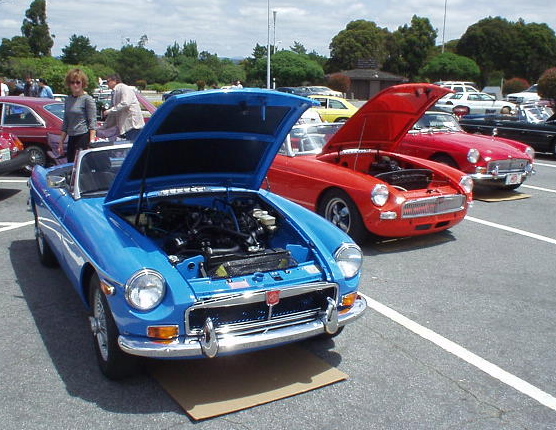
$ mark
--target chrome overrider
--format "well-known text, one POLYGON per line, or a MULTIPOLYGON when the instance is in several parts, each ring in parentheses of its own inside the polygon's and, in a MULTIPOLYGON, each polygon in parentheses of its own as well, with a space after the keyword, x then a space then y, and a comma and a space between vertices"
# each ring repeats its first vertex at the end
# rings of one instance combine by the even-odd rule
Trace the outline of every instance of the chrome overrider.
MULTIPOLYGON (((264 302, 265 291, 222 297, 196 303, 186 311, 185 321, 187 334, 167 343, 149 339, 120 335, 118 341, 121 349, 128 354, 153 358, 194 358, 209 357, 258 349, 297 341, 322 334, 333 335, 343 326, 361 316, 367 306, 365 299, 359 294, 351 307, 338 310, 338 304, 342 299, 338 295, 338 285, 331 283, 322 282, 316 283, 318 289, 333 288, 335 297, 326 296, 323 309, 309 311, 309 310, 272 317, 272 305, 269 305, 268 317, 263 321, 245 321, 217 326, 210 316, 206 317, 201 328, 191 327, 189 321, 191 313, 200 310, 211 310, 264 302)), ((284 298, 289 297, 295 299, 297 295, 306 294, 315 288, 313 284, 282 289, 281 292, 284 298)))

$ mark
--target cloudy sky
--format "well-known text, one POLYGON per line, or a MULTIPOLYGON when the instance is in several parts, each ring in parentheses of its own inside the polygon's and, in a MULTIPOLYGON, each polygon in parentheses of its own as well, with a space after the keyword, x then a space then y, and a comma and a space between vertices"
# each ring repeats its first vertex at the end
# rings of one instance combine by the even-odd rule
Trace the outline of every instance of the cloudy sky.
MULTIPOLYGON (((288 49, 297 41, 307 49, 328 57, 330 41, 351 21, 359 19, 369 20, 392 31, 410 22, 413 15, 428 18, 438 33, 437 44, 459 38, 469 26, 486 17, 500 16, 510 21, 517 21, 520 17, 527 23, 545 23, 556 31, 556 13, 547 6, 552 0, 507 0, 503 1, 483 0, 391 0, 387 2, 379 0, 209 0, 199 1, 177 0, 90 0, 74 2, 65 0, 47 0, 47 21, 55 41, 52 55, 59 55, 73 34, 87 36, 97 49, 112 48, 118 49, 125 43, 137 44, 142 35, 148 35, 147 48, 161 54, 176 41, 180 46, 191 40, 196 41, 199 51, 207 51, 220 57, 244 57, 252 55, 256 43, 266 46, 270 34, 271 44, 275 39, 278 49, 288 49), (275 30, 273 11, 276 11, 275 30)), ((0 0, 0 38, 10 38, 20 34, 21 23, 32 0, 0 0)))

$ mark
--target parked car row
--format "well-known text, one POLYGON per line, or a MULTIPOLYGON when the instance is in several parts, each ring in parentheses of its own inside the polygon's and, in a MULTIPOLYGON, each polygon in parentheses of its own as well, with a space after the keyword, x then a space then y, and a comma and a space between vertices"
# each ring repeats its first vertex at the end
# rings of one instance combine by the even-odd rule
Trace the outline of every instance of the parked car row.
POLYGON ((503 139, 477 136, 463 132, 452 113, 429 111, 450 90, 431 84, 404 84, 385 89, 342 122, 299 121, 305 111, 319 106, 318 97, 295 97, 275 91, 248 89, 234 91, 212 90, 172 96, 158 109, 134 144, 121 144, 80 151, 74 163, 45 168, 36 165, 30 181, 30 203, 35 219, 36 244, 41 262, 48 266, 60 264, 90 312, 90 324, 98 365, 107 378, 119 379, 136 371, 142 358, 206 358, 270 347, 311 337, 333 337, 365 311, 365 298, 358 293, 362 256, 358 243, 370 235, 397 237, 426 234, 449 229, 463 220, 472 201, 474 182, 515 189, 532 173, 534 151, 530 146, 503 139))

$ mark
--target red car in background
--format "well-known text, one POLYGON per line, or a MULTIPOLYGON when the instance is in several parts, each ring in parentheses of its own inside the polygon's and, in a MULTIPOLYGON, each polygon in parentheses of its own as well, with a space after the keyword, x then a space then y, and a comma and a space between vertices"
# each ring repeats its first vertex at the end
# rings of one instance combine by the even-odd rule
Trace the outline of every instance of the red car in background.
POLYGON ((463 130, 458 121, 451 113, 436 111, 427 111, 417 122, 403 139, 397 150, 400 153, 436 161, 458 169, 466 173, 472 177, 476 185, 488 186, 505 189, 517 189, 534 171, 534 158, 535 152, 531 146, 514 140, 468 133, 463 130))
POLYGON ((13 173, 23 169, 28 163, 28 154, 24 147, 23 143, 15 135, 4 132, 0 132, 0 175, 5 175, 13 173))
POLYGON ((454 168, 419 158, 398 154, 397 148, 402 138, 424 112, 449 90, 430 84, 405 84, 391 87, 379 93, 356 112, 344 125, 335 123, 305 124, 294 126, 268 172, 268 185, 272 191, 318 213, 346 232, 357 242, 363 242, 369 234, 384 237, 399 237, 429 234, 450 228, 464 219, 472 199, 473 179, 454 168))
POLYGON ((49 136, 61 134, 62 121, 64 109, 64 103, 52 99, 17 96, 0 97, 0 131, 14 134, 22 141, 29 154, 28 170, 31 170, 33 166, 38 164, 44 166, 48 164, 47 153, 50 149, 49 144, 49 136))
MULTIPOLYGON (((16 96, 8 96, 0 98, 0 132, 7 132, 16 135, 23 143, 29 154, 29 160, 26 169, 30 171, 35 165, 48 166, 56 163, 54 158, 58 148, 51 148, 51 144, 59 142, 64 112, 64 103, 53 99, 16 96)), ((151 115, 157 108, 141 94, 136 93, 147 121, 151 115)))

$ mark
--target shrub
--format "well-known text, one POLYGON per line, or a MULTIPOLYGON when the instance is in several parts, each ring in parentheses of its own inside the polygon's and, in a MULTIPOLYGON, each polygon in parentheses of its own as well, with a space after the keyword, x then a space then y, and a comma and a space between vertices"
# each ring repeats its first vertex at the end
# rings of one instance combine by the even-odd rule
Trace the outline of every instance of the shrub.
POLYGON ((327 85, 332 89, 347 94, 351 86, 351 79, 347 76, 341 73, 335 73, 330 75, 327 81, 327 85))
POLYGON ((530 87, 530 83, 526 80, 522 78, 511 78, 513 79, 506 80, 503 85, 502 92, 504 95, 514 93, 521 92, 530 87))
POLYGON ((550 68, 543 73, 539 79, 538 84, 538 93, 540 97, 554 101, 556 98, 556 68, 550 68))

